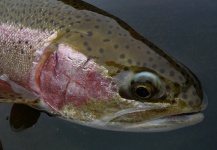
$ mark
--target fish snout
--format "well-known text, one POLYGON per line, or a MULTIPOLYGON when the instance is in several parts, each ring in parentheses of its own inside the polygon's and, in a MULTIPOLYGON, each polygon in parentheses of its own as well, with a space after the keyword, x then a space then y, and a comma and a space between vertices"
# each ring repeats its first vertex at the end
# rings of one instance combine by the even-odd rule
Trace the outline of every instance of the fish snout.
POLYGON ((187 92, 186 90, 182 90, 182 91, 178 96, 177 98, 182 101, 186 103, 185 104, 189 107, 192 112, 196 112, 204 110, 207 106, 208 102, 207 97, 205 93, 202 89, 198 89, 196 88, 192 85, 188 88, 187 92))

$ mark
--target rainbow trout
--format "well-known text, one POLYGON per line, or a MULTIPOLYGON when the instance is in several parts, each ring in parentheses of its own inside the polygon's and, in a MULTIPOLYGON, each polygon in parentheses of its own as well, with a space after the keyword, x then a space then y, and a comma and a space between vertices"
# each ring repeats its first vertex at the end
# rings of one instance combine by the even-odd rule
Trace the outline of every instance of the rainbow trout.
POLYGON ((199 113, 206 107, 205 97, 200 83, 194 74, 183 65, 168 55, 136 32, 124 22, 117 18, 85 2, 78 0, 0 0, 0 102, 5 103, 20 103, 25 104, 79 124, 102 129, 121 131, 136 131, 140 132, 163 131, 171 130, 195 124, 199 122, 203 119, 203 114, 199 113))

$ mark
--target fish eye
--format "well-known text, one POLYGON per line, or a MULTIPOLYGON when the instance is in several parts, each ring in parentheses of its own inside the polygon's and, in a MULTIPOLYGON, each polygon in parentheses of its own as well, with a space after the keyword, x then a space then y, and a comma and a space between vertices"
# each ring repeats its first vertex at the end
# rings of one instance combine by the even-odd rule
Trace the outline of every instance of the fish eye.
POLYGON ((132 92, 134 92, 134 94, 138 97, 143 99, 147 99, 151 97, 152 95, 152 88, 147 84, 140 84, 142 85, 138 85, 132 86, 133 90, 132 92))
POLYGON ((155 98, 157 98, 161 92, 160 90, 162 89, 162 83, 159 77, 156 75, 150 72, 142 72, 134 75, 129 86, 131 93, 131 95, 137 99, 143 100, 147 100, 155 98))

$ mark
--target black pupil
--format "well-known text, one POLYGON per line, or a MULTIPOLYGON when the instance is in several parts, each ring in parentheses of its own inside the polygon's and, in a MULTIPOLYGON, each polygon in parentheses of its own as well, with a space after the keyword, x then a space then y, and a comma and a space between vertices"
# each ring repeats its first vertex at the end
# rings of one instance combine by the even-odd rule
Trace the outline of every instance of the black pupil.
POLYGON ((149 96, 150 94, 150 92, 144 87, 138 87, 137 89, 136 87, 135 93, 139 96, 145 98, 149 96))

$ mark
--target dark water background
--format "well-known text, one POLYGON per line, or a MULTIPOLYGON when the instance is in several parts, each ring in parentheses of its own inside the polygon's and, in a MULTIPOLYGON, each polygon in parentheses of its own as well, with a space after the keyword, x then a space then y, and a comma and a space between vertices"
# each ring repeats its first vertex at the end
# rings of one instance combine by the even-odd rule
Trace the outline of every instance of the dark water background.
MULTIPOLYGON (((173 131, 161 133, 129 133, 106 131, 89 128, 78 125, 41 113, 37 123, 32 127, 20 132, 14 132, 11 128, 7 118, 10 114, 12 105, 1 104, 0 109, 0 150, 15 150, 95 150, 132 150, 150 150, 167 149, 189 150, 193 149, 200 150, 217 150, 217 0, 135 0, 85 0, 88 2, 120 18, 126 22, 142 35, 173 56, 184 64, 198 76, 201 81, 209 99, 209 104, 207 108, 204 112, 205 118, 203 122, 197 125, 173 131)), ((19 114, 24 116, 26 112, 19 114)))

